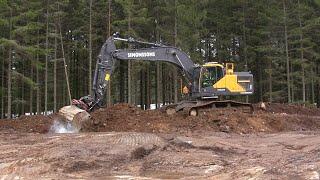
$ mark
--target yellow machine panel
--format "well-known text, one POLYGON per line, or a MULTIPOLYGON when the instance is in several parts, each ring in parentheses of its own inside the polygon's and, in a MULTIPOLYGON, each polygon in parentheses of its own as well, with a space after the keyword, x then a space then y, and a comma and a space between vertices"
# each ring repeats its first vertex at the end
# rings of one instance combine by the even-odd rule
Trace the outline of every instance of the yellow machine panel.
MULTIPOLYGON (((201 77, 202 87, 204 88, 209 87, 207 86, 213 87, 213 92, 218 94, 220 93, 224 95, 241 94, 251 94, 252 92, 252 75, 248 73, 244 72, 234 72, 234 64, 232 63, 226 63, 225 66, 221 64, 214 62, 211 62, 204 64, 201 73, 201 77)), ((208 92, 207 88, 205 92, 208 92)))
POLYGON ((212 86, 214 87, 212 88, 219 89, 225 89, 231 92, 232 93, 238 93, 247 91, 242 87, 242 86, 238 84, 237 75, 232 75, 226 74, 225 76, 212 86))

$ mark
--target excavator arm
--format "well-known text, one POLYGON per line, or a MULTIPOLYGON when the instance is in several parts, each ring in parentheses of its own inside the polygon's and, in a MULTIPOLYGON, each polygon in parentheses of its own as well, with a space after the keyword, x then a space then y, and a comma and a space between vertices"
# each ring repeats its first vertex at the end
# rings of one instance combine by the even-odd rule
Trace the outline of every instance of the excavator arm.
POLYGON ((91 103, 88 97, 83 99, 88 99, 89 109, 89 111, 93 110, 96 106, 101 106, 103 101, 105 92, 108 87, 108 82, 114 69, 115 62, 118 60, 133 60, 154 61, 159 61, 171 63, 175 65, 181 69, 186 78, 192 81, 192 76, 193 70, 195 66, 193 62, 188 55, 175 47, 165 46, 157 44, 143 42, 132 39, 125 39, 113 37, 110 37, 104 44, 101 49, 100 53, 97 60, 96 67, 94 75, 93 88, 93 93, 91 103), (150 48, 126 49, 116 49, 115 41, 124 41, 128 43, 134 43, 143 44, 151 46, 150 48))

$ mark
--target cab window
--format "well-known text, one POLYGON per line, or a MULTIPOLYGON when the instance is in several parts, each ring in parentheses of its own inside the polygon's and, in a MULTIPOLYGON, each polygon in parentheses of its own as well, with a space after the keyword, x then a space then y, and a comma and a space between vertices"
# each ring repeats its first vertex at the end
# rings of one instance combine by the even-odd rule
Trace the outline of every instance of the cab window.
POLYGON ((223 77, 223 70, 220 66, 216 66, 214 67, 203 67, 202 70, 202 86, 203 88, 212 86, 223 77))

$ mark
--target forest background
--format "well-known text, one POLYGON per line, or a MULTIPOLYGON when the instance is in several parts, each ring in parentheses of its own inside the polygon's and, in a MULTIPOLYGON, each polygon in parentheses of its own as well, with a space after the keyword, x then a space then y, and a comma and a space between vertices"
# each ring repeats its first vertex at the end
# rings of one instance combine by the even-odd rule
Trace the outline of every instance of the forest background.
MULTIPOLYGON (((320 103, 320 0, 157 0, 0 0, 0 109, 0 119, 8 118, 28 113, 35 114, 54 112, 69 102, 64 65, 66 61, 72 98, 77 98, 91 93, 93 74, 96 58, 104 41, 115 32, 119 32, 122 37, 133 37, 139 40, 161 43, 178 47, 187 53, 195 63, 202 64, 209 61, 222 63, 235 62, 237 71, 251 71, 254 76, 255 94, 249 97, 249 102, 257 102, 261 101, 304 104, 311 105, 320 103)), ((125 102, 138 105, 145 109, 150 108, 150 104, 157 105, 176 102, 182 99, 181 87, 186 83, 179 69, 169 64, 133 61, 118 63, 111 82, 111 94, 105 101, 110 104, 125 102)), ((128 48, 124 44, 120 48, 128 48)), ((238 100, 246 100, 242 96, 238 100)))

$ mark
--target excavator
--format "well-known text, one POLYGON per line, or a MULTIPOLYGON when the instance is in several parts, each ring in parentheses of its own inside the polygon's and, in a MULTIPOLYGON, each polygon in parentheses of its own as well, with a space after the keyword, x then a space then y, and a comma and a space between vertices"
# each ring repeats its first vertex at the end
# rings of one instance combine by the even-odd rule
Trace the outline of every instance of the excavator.
POLYGON ((188 93, 187 99, 177 103, 164 106, 161 109, 170 114, 182 111, 192 116, 197 116, 200 110, 209 108, 240 107, 247 109, 253 113, 253 106, 249 103, 240 102, 229 100, 223 100, 222 98, 228 96, 250 95, 254 93, 253 82, 253 75, 249 72, 234 72, 234 63, 221 64, 216 62, 209 62, 202 65, 195 64, 186 53, 175 47, 154 43, 140 41, 133 38, 124 38, 114 35, 107 39, 103 45, 97 58, 96 66, 94 74, 93 85, 93 94, 82 97, 77 100, 72 100, 72 105, 63 107, 59 110, 59 114, 63 116, 68 121, 72 123, 76 128, 81 129, 82 124, 86 122, 90 119, 90 113, 104 106, 105 93, 108 88, 110 79, 115 67, 116 61, 132 61, 137 60, 141 61, 162 62, 170 63, 181 69, 182 74, 189 84, 183 88, 183 92, 188 93), (117 49, 115 42, 120 41, 129 44, 136 44, 143 45, 148 48, 117 49))

